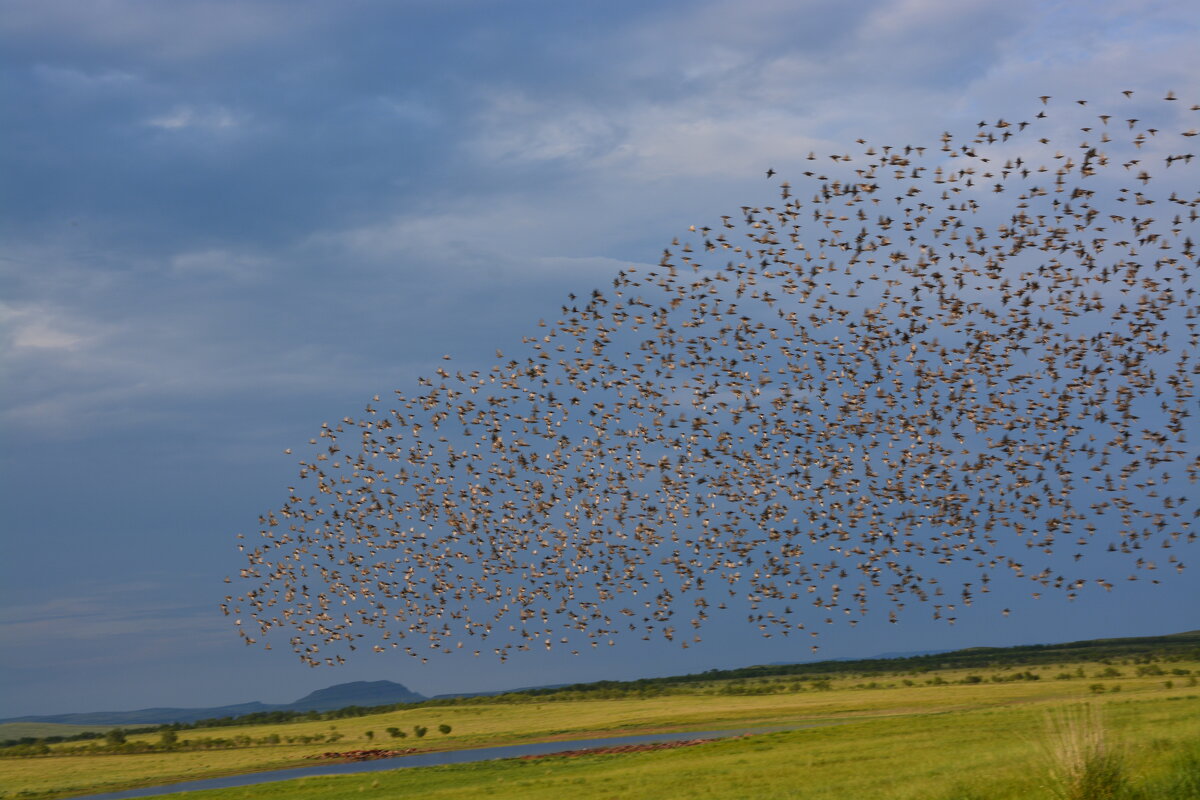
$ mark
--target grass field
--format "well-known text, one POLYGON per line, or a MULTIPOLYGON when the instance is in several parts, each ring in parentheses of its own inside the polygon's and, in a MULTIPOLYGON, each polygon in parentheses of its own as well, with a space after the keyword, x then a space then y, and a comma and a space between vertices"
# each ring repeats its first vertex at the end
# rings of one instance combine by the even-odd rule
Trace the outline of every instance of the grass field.
MULTIPOLYGON (((752 797, 997 799, 1049 797, 1047 765, 1038 763, 1047 710, 1083 701, 1103 705, 1111 732, 1126 744, 1125 762, 1134 780, 1147 786, 1178 771, 1173 765, 1200 744, 1200 692, 1191 678, 1138 675, 1130 664, 1055 664, 1031 670, 1040 680, 1007 680, 1017 669, 953 670, 930 673, 839 677, 824 690, 791 678, 699 684, 686 692, 661 696, 412 707, 359 718, 180 731, 181 749, 137 754, 88 752, 89 743, 54 744, 46 756, 0 759, 0 797, 41 799, 306 764, 304 756, 331 750, 400 746, 434 750, 667 730, 704 730, 825 720, 853 722, 842 726, 773 734, 661 752, 427 768, 192 794, 193 798, 272 797, 395 797, 420 792, 422 797, 561 797, 568 788, 573 797, 752 797), (387 727, 409 730, 416 724, 431 729, 425 738, 390 739, 387 727), (205 740, 238 736, 251 744, 194 750, 205 740), (287 741, 337 733, 337 743, 287 741), (453 726, 449 736, 436 732, 439 723, 453 726), (277 735, 279 744, 253 743, 277 735)), ((1200 661, 1169 664, 1200 675, 1200 661)), ((129 742, 158 741, 157 733, 129 736, 129 742)))
MULTIPOLYGON (((196 793, 195 800, 226 800, 258 798, 384 798, 415 797, 444 800, 484 797, 532 800, 606 800, 610 798, 740 798, 828 800, 1040 800, 1054 797, 1040 751, 1041 711, 1029 705, 922 717, 875 719, 840 727, 761 735, 670 751, 531 761, 510 761, 418 769, 334 778, 312 778, 278 784, 196 793)), ((1128 764, 1142 797, 1188 800, 1188 796, 1175 791, 1180 764, 1191 758, 1194 769, 1200 769, 1200 719, 1197 704, 1143 700, 1110 704, 1115 733, 1129 742, 1128 764)))

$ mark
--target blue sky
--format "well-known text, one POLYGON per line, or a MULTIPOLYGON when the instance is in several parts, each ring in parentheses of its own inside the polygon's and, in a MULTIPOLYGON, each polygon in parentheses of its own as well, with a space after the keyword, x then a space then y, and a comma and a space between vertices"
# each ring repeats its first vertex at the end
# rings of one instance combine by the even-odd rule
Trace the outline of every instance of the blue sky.
MULTIPOLYGON (((0 131, 0 327, 3 500, 5 516, 0 663, 6 675, 0 715, 292 699, 332 682, 389 677, 426 694, 667 673, 803 658, 792 642, 761 639, 732 621, 711 626, 704 643, 684 652, 665 642, 628 641, 596 658, 536 653, 501 664, 465 659, 364 658, 339 669, 309 669, 285 651, 245 648, 218 609, 225 576, 241 566, 233 537, 279 503, 296 467, 282 452, 381 393, 410 390, 450 352, 460 364, 487 367, 496 348, 515 346, 572 293, 604 285, 625 265, 654 263, 672 237, 773 197, 762 171, 798 167, 809 152, 841 152, 855 140, 932 144, 944 129, 971 133, 978 119, 1028 114, 1040 93, 1070 99, 1110 97, 1125 89, 1200 98, 1196 17, 1188 2, 605 2, 190 2, 38 0, 0 3, 0 90, 8 113, 0 131)), ((1161 586, 1135 584, 1073 604, 1055 593, 1038 601, 1006 597, 1015 614, 1003 619, 991 603, 963 612, 953 628, 913 614, 898 626, 871 621, 823 639, 825 656, 1172 632, 1198 627, 1196 580, 1187 573, 1161 586)))

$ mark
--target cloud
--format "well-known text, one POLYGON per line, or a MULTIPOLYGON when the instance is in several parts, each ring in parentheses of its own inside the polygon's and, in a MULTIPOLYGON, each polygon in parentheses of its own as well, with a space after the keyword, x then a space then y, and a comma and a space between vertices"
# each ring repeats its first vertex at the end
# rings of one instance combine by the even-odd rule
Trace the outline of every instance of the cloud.
POLYGON ((51 90, 81 92, 123 92, 139 85, 142 81, 140 77, 130 72, 117 69, 103 69, 92 71, 61 65, 36 64, 31 67, 31 76, 46 88, 51 90))
POLYGON ((16 39, 51 38, 57 47, 88 48, 165 60, 193 60, 247 47, 261 46, 268 41, 291 38, 321 23, 327 16, 325 4, 308 2, 278 2, 274 0, 181 0, 167 4, 150 0, 40 0, 34 3, 7 0, 0 15, 0 34, 16 39))
POLYGON ((500 91, 490 97, 476 124, 479 129, 476 140, 469 145, 483 161, 512 161, 593 160, 611 151, 620 137, 620 126, 612 115, 587 107, 565 109, 520 93, 500 91))
POLYGON ((277 261, 270 257, 225 249, 210 249, 199 251, 191 251, 175 254, 169 258, 169 270, 184 277, 201 276, 212 276, 240 283, 264 278, 272 271, 278 268, 277 261))
POLYGON ((13 349, 18 351, 26 349, 40 350, 75 350, 96 336, 95 331, 86 331, 75 321, 63 314, 44 306, 21 307, 0 303, 0 331, 13 349))
POLYGON ((57 658, 69 658, 77 664, 111 664, 130 663, 140 657, 173 654, 223 644, 232 638, 231 627, 214 607, 174 601, 172 586, 156 581, 137 580, 117 585, 93 585, 90 591, 47 597, 38 602, 30 602, 8 607, 0 627, 0 637, 6 644, 2 658, 6 668, 17 669, 32 667, 52 653, 57 658))
POLYGON ((202 110, 189 106, 178 106, 169 112, 147 119, 145 125, 166 130, 176 130, 188 128, 200 128, 218 130, 236 127, 239 123, 233 113, 226 108, 220 107, 202 110))

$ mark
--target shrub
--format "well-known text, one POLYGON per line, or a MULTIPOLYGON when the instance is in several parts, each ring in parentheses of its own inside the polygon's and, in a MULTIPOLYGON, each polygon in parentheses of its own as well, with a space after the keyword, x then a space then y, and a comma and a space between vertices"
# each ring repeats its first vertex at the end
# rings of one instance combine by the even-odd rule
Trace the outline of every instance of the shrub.
POLYGON ((1109 742, 1099 708, 1093 704, 1058 710, 1048 714, 1046 720, 1046 754, 1050 764, 1051 791, 1061 800, 1116 800, 1127 791, 1128 785, 1123 754, 1120 748, 1109 742))
POLYGON ((414 735, 418 738, 424 737, 428 731, 427 727, 419 725, 414 725, 413 729, 414 735))
POLYGON ((438 731, 444 735, 448 735, 452 730, 451 726, 443 723, 438 726, 438 731))

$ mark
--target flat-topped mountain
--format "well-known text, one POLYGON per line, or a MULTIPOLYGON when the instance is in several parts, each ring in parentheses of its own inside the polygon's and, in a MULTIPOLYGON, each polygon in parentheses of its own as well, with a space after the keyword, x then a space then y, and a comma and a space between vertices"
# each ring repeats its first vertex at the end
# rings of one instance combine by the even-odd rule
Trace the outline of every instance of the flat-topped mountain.
POLYGON ((47 715, 34 715, 2 719, 0 723, 19 722, 44 722, 83 725, 103 725, 124 726, 195 722, 199 720, 238 716, 258 712, 281 711, 326 711, 351 706, 375 706, 423 701, 426 697, 410 690, 402 684, 386 680, 344 683, 317 690, 292 703, 286 704, 269 704, 254 702, 216 707, 196 708, 148 708, 129 711, 109 711, 47 715))
POLYGON ((287 706, 282 708, 288 710, 314 710, 323 711, 343 708, 349 706, 373 706, 397 703, 418 702, 427 698, 406 688, 401 684, 385 680, 377 681, 359 681, 340 684, 315 691, 287 706))

